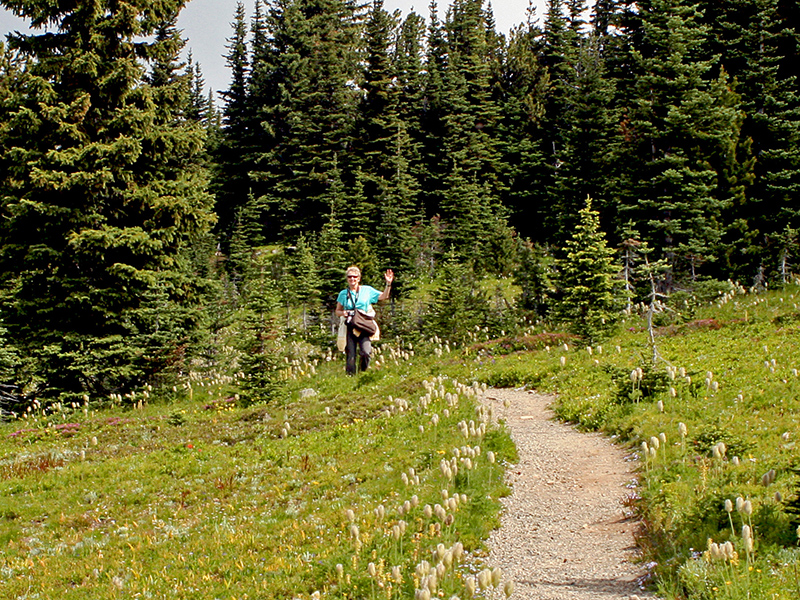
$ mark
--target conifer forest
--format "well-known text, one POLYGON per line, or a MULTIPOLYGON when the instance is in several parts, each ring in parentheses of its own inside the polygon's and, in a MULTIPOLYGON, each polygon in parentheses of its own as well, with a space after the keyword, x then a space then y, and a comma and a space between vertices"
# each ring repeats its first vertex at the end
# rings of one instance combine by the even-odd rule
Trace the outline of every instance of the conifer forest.
POLYGON ((207 88, 199 63, 181 58, 187 42, 176 24, 183 0, 0 1, 1 5, 30 23, 31 33, 10 35, 0 46, 0 405, 5 415, 35 403, 105 401, 145 389, 170 389, 191 364, 224 363, 244 375, 242 397, 255 401, 278 398, 285 355, 292 344, 331 348, 335 339, 332 311, 348 264, 360 265, 365 283, 377 286, 386 267, 397 273, 391 301, 380 308, 383 337, 411 340, 434 335, 453 344, 468 342, 475 328, 501 334, 536 323, 560 324, 589 341, 601 340, 623 310, 734 281, 746 287, 779 287, 792 279, 800 251, 800 3, 781 0, 548 0, 546 10, 506 35, 497 33, 491 7, 480 0, 453 0, 442 19, 434 0, 427 14, 389 14, 381 0, 266 0, 249 15, 241 4, 232 16, 226 57, 232 84, 216 98, 207 88))

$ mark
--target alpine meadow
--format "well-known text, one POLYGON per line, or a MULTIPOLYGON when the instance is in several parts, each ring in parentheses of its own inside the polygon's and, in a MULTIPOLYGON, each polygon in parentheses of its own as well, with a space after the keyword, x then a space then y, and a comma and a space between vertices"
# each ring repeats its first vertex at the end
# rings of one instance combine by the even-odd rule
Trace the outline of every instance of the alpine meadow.
POLYGON ((800 120, 800 4, 790 0, 547 0, 545 14, 500 35, 489 2, 453 0, 444 14, 433 0, 426 15, 389 13, 381 0, 257 0, 252 15, 240 3, 231 18, 226 56, 232 83, 216 99, 177 25, 183 0, 0 0, 0 5, 31 26, 0 41, 0 596, 11 599, 242 598, 385 600, 519 597, 519 583, 488 561, 487 542, 511 490, 505 476, 519 458, 502 413, 486 404, 493 387, 550 393, 556 416, 584 431, 602 432, 626 449, 638 472, 623 508, 636 518, 643 591, 667 600, 790 600, 800 597, 800 120), (368 368, 348 377, 337 341, 337 297, 355 264, 365 285, 388 285, 375 309, 380 330, 368 368))

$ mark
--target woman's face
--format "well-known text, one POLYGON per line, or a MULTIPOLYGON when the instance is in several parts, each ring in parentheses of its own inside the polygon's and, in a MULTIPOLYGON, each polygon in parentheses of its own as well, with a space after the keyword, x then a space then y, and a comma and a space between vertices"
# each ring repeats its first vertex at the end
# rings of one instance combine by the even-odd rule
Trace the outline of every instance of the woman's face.
POLYGON ((349 274, 348 273, 347 278, 348 287, 352 289, 356 289, 360 281, 360 275, 349 274))

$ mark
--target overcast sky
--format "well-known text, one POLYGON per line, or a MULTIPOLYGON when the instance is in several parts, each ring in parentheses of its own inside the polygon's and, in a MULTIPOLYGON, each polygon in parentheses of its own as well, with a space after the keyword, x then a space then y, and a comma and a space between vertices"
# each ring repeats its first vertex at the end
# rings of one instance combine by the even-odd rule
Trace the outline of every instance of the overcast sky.
MULTIPOLYGON (((179 17, 179 25, 183 30, 184 37, 188 39, 187 49, 191 49, 194 58, 201 66, 207 85, 216 91, 227 89, 231 77, 225 64, 226 44, 232 33, 231 25, 238 0, 190 0, 179 17)), ((493 0, 492 5, 498 31, 505 33, 513 27, 525 21, 529 0, 493 0)), ((392 11, 398 8, 405 14, 412 9, 427 19, 429 0, 384 0, 385 10, 392 11)), ((11 14, 0 9, 0 33, 5 34, 12 31, 25 29, 25 23, 11 14)), ((252 15, 255 0, 242 0, 249 19, 252 15)), ((544 9, 544 0, 533 0, 537 7, 537 15, 542 16, 544 9)), ((437 3, 443 12, 451 2, 447 0, 439 0, 437 3)))

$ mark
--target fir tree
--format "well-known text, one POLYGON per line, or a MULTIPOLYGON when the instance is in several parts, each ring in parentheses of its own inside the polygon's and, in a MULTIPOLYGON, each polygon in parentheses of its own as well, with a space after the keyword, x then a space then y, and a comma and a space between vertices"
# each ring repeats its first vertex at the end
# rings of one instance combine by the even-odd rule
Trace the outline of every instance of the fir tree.
POLYGON ((0 175, 0 210, 4 216, 0 236, 0 269, 6 302, 3 308, 10 337, 28 360, 39 396, 71 398, 87 393, 93 397, 130 390, 181 359, 196 324, 203 291, 191 270, 190 249, 212 223, 204 171, 197 165, 204 141, 203 128, 180 118, 188 103, 182 87, 145 85, 141 57, 164 65, 175 62, 177 46, 171 35, 159 41, 157 30, 174 17, 183 3, 176 1, 145 8, 109 4, 101 11, 91 2, 45 7, 29 2, 15 2, 11 8, 20 16, 33 15, 32 25, 51 24, 51 32, 12 36, 12 44, 31 60, 12 84, 13 103, 5 105, 0 135, 5 157, 0 175))
POLYGON ((545 163, 545 154, 542 150, 542 121, 545 97, 549 86, 549 74, 540 61, 541 32, 532 24, 512 32, 508 46, 503 84, 502 120, 500 124, 499 148, 502 154, 503 176, 506 190, 503 195, 505 205, 511 213, 511 217, 519 234, 546 240, 547 234, 543 227, 547 215, 546 202, 546 183, 549 179, 549 171, 545 163))
POLYGON ((273 269, 270 255, 262 252, 255 252, 250 270, 251 275, 243 291, 244 297, 244 308, 241 320, 243 329, 239 341, 241 353, 241 366, 245 376, 242 385, 243 395, 242 400, 247 403, 266 402, 281 402, 285 397, 285 374, 283 369, 281 340, 282 336, 279 321, 279 304, 277 291, 272 273, 273 269))
MULTIPOLYGON (((258 167, 252 175, 263 187, 265 198, 271 207, 270 216, 280 228, 278 235, 291 240, 303 229, 318 230, 324 223, 330 171, 344 149, 351 147, 353 126, 360 91, 352 84, 359 80, 356 49, 358 26, 354 4, 345 0, 284 0, 273 5, 267 23, 269 42, 274 48, 275 85, 282 90, 275 103, 260 105, 264 130, 272 136, 271 145, 257 156, 258 167)), ((340 165, 344 172, 347 165, 340 165)))
POLYGON ((465 265, 457 260, 455 254, 451 252, 445 258, 435 283, 435 287, 431 294, 431 304, 426 319, 426 332, 437 335, 447 341, 459 343, 465 343, 473 331, 484 324, 487 299, 485 295, 476 285, 476 279, 473 272, 465 265))
POLYGON ((249 174, 253 167, 248 145, 250 138, 251 119, 248 95, 248 79, 250 70, 247 41, 247 25, 244 5, 239 1, 236 8, 234 20, 232 24, 233 36, 228 40, 226 60, 231 72, 231 83, 228 89, 220 93, 223 101, 222 118, 223 128, 221 138, 214 152, 215 168, 212 188, 216 198, 215 210, 218 216, 217 230, 221 238, 223 248, 226 252, 236 225, 236 219, 240 209, 248 200, 253 192, 249 174))
POLYGON ((670 261, 674 272, 683 271, 694 277, 702 263, 715 260, 722 234, 722 215, 731 202, 730 190, 721 184, 728 171, 736 169, 736 150, 740 137, 741 113, 725 73, 713 78, 714 61, 699 56, 707 31, 698 21, 698 10, 677 0, 654 0, 641 6, 642 40, 632 54, 638 73, 635 104, 628 109, 629 120, 620 128, 619 147, 612 157, 621 173, 614 187, 619 197, 621 217, 635 220, 642 229, 643 239, 670 261))
POLYGON ((318 305, 320 296, 320 283, 315 259, 310 245, 305 236, 301 235, 298 240, 288 262, 288 275, 291 282, 289 288, 292 292, 286 295, 287 311, 299 304, 302 310, 302 319, 303 331, 309 331, 309 312, 313 312, 314 308, 318 305))
POLYGON ((485 244, 499 237, 509 239, 504 225, 505 213, 499 201, 502 184, 496 135, 499 119, 499 110, 493 94, 491 53, 488 53, 486 24, 479 0, 466 0, 453 4, 447 26, 448 62, 445 77, 444 121, 446 128, 444 143, 447 154, 447 185, 441 196, 441 214, 445 227, 446 242, 464 259, 470 260, 476 269, 503 269, 508 265, 497 265, 491 252, 485 244))
POLYGON ((580 212, 580 219, 571 238, 567 241, 563 250, 564 258, 559 261, 558 286, 562 295, 553 312, 556 320, 565 323, 571 331, 591 343, 602 339, 609 334, 618 317, 618 302, 614 278, 618 270, 614 261, 614 251, 608 248, 604 232, 600 229, 599 214, 592 207, 592 200, 587 197, 586 206, 580 212))
POLYGON ((553 283, 554 267, 554 261, 549 251, 543 246, 534 244, 529 240, 519 240, 517 253, 517 266, 514 272, 514 281, 521 289, 520 307, 525 310, 533 311, 536 315, 543 317, 547 315, 552 295, 554 291, 553 283))
POLYGON ((750 277, 763 265, 771 271, 777 268, 781 251, 776 243, 785 224, 800 225, 793 200, 800 191, 800 136, 800 97, 797 92, 797 70, 789 59, 798 36, 797 21, 789 19, 788 3, 782 3, 777 0, 727 0, 723 2, 701 2, 704 12, 701 21, 709 27, 710 33, 705 50, 708 55, 720 55, 720 66, 737 82, 736 91, 741 97, 741 107, 745 116, 742 126, 741 167, 728 175, 732 189, 732 206, 726 219, 727 233, 725 240, 726 266, 732 274, 750 277))

